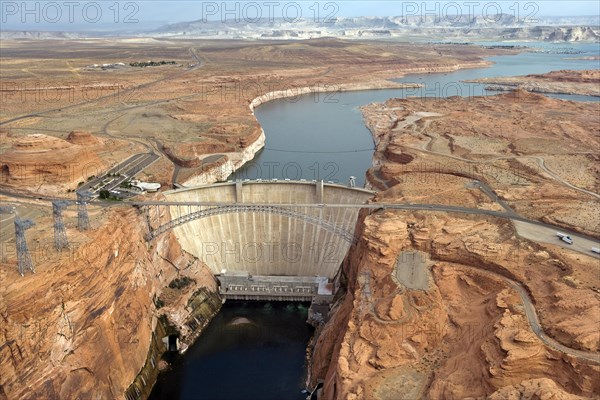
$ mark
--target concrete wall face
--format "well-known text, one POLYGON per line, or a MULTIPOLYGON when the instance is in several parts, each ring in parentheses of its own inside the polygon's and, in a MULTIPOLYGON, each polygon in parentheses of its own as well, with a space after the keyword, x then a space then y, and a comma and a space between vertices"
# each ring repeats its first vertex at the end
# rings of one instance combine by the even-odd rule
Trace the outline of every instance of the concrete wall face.
MULTIPOLYGON (((224 214, 198 219, 174 228, 179 241, 184 249, 198 257, 212 269, 213 273, 218 274, 224 269, 232 271, 246 271, 254 275, 323 276, 331 278, 335 275, 350 246, 343 238, 319 226, 305 220, 274 214, 254 212, 224 214)), ((268 203, 317 204, 317 192, 315 183, 252 183, 243 183, 241 190, 243 201, 237 203, 268 203)), ((236 202, 236 184, 226 184, 169 192, 165 196, 170 201, 236 202)), ((360 208, 335 208, 293 207, 294 211, 321 218, 353 233, 360 208)), ((322 203, 364 204, 372 196, 370 192, 325 185, 322 203)), ((173 219, 199 209, 199 207, 180 207, 172 206, 170 211, 173 219)))

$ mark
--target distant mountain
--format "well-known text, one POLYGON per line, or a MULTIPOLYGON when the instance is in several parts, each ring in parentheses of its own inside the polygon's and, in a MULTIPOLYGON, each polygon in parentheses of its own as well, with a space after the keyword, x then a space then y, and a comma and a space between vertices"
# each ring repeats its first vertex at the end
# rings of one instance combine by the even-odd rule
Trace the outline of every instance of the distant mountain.
POLYGON ((241 20, 180 22, 163 26, 157 29, 138 32, 122 32, 115 34, 104 32, 30 32, 4 31, 0 32, 0 38, 59 38, 82 37, 131 36, 182 38, 257 39, 301 39, 325 37, 360 38, 394 38, 410 40, 463 40, 467 41, 484 40, 522 40, 545 41, 600 41, 600 16, 580 17, 556 17, 540 18, 536 21, 527 21, 508 14, 499 14, 494 16, 459 16, 439 19, 429 14, 423 18, 418 16, 335 18, 327 22, 304 19, 288 21, 282 18, 270 20, 262 19, 255 22, 241 20))
POLYGON ((247 39, 251 38, 296 39, 312 38, 328 36, 350 38, 359 38, 364 37, 375 38, 380 37, 427 36, 431 39, 456 38, 474 39, 510 39, 552 41, 597 41, 599 37, 599 17, 561 17, 540 19, 534 23, 521 19, 517 20, 513 15, 499 14, 492 17, 475 16, 470 18, 466 16, 438 19, 434 16, 380 17, 337 18, 327 22, 320 22, 304 19, 290 22, 283 19, 266 20, 256 22, 238 21, 195 21, 166 25, 152 32, 152 36, 183 37, 227 38, 247 39))

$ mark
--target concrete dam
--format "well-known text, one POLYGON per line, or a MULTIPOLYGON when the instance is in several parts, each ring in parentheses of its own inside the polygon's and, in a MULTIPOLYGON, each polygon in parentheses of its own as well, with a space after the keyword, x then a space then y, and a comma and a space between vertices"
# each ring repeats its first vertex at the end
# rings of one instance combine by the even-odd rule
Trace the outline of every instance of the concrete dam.
POLYGON ((271 299, 310 300, 323 291, 324 281, 331 280, 336 274, 354 238, 354 229, 361 206, 374 196, 372 191, 316 181, 237 181, 175 190, 164 193, 171 217, 171 222, 155 229, 156 235, 172 228, 183 249, 203 261, 219 279, 224 298, 241 299, 271 299))

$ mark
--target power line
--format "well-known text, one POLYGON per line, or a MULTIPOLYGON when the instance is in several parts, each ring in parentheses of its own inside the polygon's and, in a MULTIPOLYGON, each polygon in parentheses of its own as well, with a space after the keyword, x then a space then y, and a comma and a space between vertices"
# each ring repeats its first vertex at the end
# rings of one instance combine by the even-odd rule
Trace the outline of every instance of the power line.
POLYGON ((87 231, 90 227, 89 218, 87 210, 87 202, 91 199, 88 195, 83 193, 77 192, 77 199, 78 221, 78 229, 81 231, 87 231))

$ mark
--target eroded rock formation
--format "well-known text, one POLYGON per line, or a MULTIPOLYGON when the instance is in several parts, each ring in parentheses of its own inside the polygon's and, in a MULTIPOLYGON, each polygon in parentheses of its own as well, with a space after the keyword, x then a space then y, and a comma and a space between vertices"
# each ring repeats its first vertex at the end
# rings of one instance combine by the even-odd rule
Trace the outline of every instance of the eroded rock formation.
POLYGON ((15 267, 14 253, 7 253, 1 269, 0 306, 0 342, 5 343, 0 349, 0 398, 122 398, 146 361, 153 333, 162 314, 184 335, 196 335, 185 324, 194 310, 188 302, 199 288, 214 293, 216 284, 208 269, 195 258, 182 251, 174 235, 168 234, 149 244, 144 238, 146 227, 142 216, 135 208, 101 211, 104 216, 100 225, 83 234, 69 228, 72 248, 57 255, 51 246, 44 247, 39 251, 31 247, 37 273, 19 277, 15 267), (173 278, 187 276, 194 283, 180 290, 166 288, 173 278))

